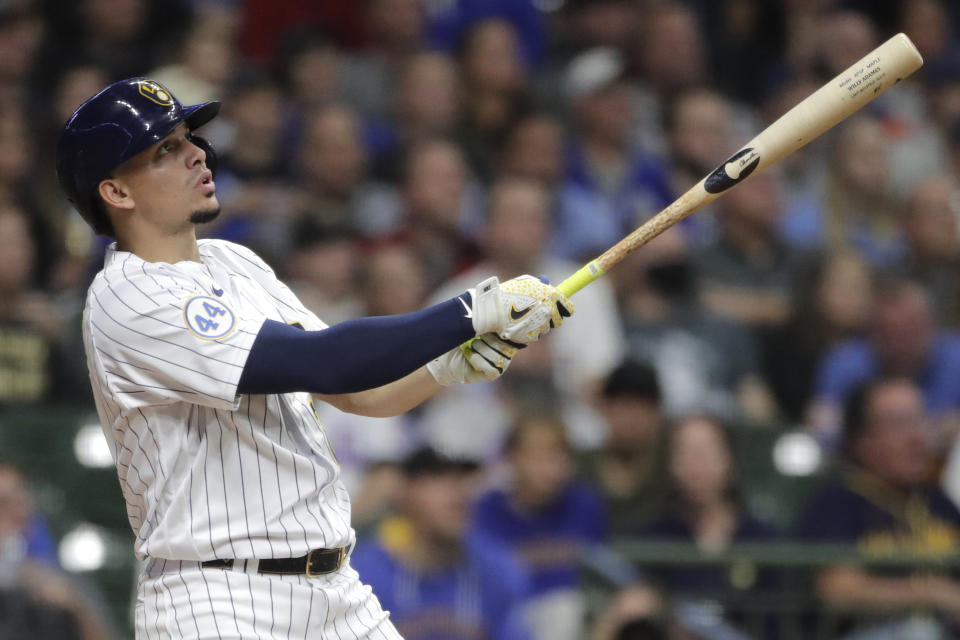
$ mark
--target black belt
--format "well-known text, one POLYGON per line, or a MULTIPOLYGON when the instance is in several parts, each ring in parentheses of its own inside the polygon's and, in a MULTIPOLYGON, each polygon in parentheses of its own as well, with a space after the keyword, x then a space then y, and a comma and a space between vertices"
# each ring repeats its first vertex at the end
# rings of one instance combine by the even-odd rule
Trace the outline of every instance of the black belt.
MULTIPOLYGON (((331 549, 316 549, 303 556, 295 558, 253 560, 250 562, 257 562, 257 572, 264 574, 276 574, 281 575, 304 574, 310 577, 332 573, 341 567, 347 554, 347 547, 331 549)), ((233 567, 236 561, 232 559, 218 559, 202 562, 201 566, 205 568, 213 568, 228 569, 233 567)))

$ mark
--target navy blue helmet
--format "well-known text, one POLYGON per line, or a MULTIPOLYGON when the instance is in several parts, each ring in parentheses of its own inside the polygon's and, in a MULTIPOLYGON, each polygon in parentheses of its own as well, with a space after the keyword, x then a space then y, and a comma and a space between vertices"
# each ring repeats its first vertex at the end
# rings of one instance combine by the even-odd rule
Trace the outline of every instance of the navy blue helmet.
MULTIPOLYGON (((97 233, 114 236, 113 228, 97 190, 99 183, 110 175, 120 165, 170 134, 181 121, 192 131, 214 118, 221 105, 216 101, 184 107, 170 91, 157 82, 143 78, 129 78, 112 84, 84 102, 67 122, 59 140, 57 152, 57 170, 59 182, 68 199, 97 233)), ((207 153, 207 168, 215 170, 216 158, 212 147, 203 139, 191 133, 191 141, 207 153)))

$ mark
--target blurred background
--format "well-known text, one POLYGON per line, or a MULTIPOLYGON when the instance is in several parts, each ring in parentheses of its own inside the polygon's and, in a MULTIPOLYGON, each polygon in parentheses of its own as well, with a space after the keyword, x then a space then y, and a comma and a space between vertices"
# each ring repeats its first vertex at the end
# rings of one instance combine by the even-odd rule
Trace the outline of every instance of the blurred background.
POLYGON ((222 114, 203 130, 222 158, 216 179, 224 214, 202 234, 243 243, 260 253, 313 311, 330 324, 354 317, 408 312, 458 293, 488 275, 544 274, 558 282, 668 204, 781 114, 894 33, 907 32, 926 59, 922 69, 836 128, 673 228, 576 296, 577 314, 549 338, 523 351, 502 381, 451 389, 412 413, 393 419, 363 419, 317 405, 352 495, 360 542, 353 559, 408 640, 474 638, 589 639, 960 638, 960 106, 960 4, 943 0, 0 0, 0 638, 128 638, 137 566, 113 464, 93 408, 79 331, 86 287, 101 266, 105 240, 93 235, 58 190, 53 162, 59 129, 81 101, 116 79, 141 74, 166 84, 185 104, 222 99, 222 114), (403 572, 421 557, 433 558, 433 573, 403 572))

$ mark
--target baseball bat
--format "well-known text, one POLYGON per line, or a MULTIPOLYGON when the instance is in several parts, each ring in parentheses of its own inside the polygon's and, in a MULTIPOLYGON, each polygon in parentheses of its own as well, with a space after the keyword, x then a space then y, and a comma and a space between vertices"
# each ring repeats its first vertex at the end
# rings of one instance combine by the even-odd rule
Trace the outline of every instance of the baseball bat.
POLYGON ((726 191, 803 146, 858 110, 895 84, 915 71, 924 63, 915 46, 905 34, 899 33, 882 44, 795 106, 751 140, 716 169, 663 210, 557 286, 564 295, 570 296, 601 276, 631 253, 726 191))

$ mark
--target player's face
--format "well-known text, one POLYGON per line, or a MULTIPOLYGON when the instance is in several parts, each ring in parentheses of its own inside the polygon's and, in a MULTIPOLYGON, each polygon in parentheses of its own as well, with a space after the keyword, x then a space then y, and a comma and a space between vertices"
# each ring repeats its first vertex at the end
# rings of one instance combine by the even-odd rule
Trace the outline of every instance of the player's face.
POLYGON ((220 207, 216 194, 212 173, 206 168, 206 153, 188 139, 189 131, 182 122, 172 133, 132 159, 117 171, 118 177, 124 181, 134 202, 137 214, 146 218, 161 231, 176 232, 192 225, 211 221, 218 215, 220 207))

